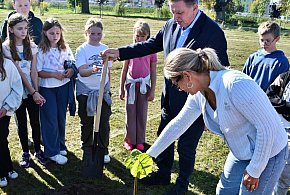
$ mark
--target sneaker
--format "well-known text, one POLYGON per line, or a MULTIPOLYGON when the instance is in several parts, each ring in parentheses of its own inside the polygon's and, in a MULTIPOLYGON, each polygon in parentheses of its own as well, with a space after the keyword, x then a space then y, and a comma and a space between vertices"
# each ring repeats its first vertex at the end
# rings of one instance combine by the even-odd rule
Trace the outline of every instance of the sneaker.
POLYGON ((8 184, 6 177, 2 177, 4 178, 0 178, 0 187, 6 187, 8 184))
POLYGON ((133 148, 132 144, 129 143, 125 141, 124 144, 125 149, 130 150, 134 149, 133 148))
POLYGON ((48 159, 44 157, 44 154, 42 150, 38 150, 40 151, 34 153, 34 157, 37 159, 40 164, 45 165, 48 163, 48 159))
POLYGON ((66 156, 67 155, 67 151, 65 150, 61 150, 60 153, 61 155, 66 156))
POLYGON ((142 184, 149 186, 156 185, 169 185, 170 183, 170 175, 164 176, 166 175, 162 175, 162 174, 157 172, 153 172, 151 175, 139 180, 142 184))
POLYGON ((140 150, 141 151, 145 150, 144 149, 144 145, 142 144, 136 144, 136 149, 140 150))
POLYGON ((56 164, 62 165, 66 164, 68 160, 67 157, 64 156, 60 154, 58 154, 56 155, 48 158, 51 160, 55 162, 56 162, 56 164))
POLYGON ((20 166, 23 168, 28 168, 30 164, 29 162, 30 160, 30 154, 28 152, 24 152, 22 155, 22 157, 20 161, 20 166))
POLYGON ((11 179, 16 179, 18 177, 18 173, 16 171, 12 170, 13 171, 8 172, 8 177, 11 179))
POLYGON ((110 160, 111 160, 109 155, 107 154, 108 155, 104 155, 104 163, 106 163, 106 164, 110 162, 110 160))

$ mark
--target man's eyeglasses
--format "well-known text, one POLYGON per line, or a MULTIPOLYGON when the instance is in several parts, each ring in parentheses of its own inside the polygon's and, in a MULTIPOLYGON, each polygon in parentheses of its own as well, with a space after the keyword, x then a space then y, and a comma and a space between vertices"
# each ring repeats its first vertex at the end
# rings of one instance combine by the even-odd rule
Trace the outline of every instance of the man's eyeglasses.
POLYGON ((275 38, 271 41, 267 39, 263 40, 264 39, 259 39, 259 42, 265 44, 267 46, 269 46, 277 39, 275 38))

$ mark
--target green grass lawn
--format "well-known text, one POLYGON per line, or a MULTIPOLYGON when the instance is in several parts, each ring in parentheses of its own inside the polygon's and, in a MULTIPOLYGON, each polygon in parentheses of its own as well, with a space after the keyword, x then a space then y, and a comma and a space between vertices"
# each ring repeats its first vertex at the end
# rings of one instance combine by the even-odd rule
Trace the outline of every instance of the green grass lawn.
MULTIPOLYGON (((124 161, 130 153, 123 148, 124 126, 125 113, 124 102, 118 99, 118 91, 120 74, 122 65, 121 62, 114 62, 111 74, 113 104, 112 109, 113 113, 110 120, 111 126, 111 136, 109 149, 112 160, 105 168, 105 178, 101 181, 91 180, 81 177, 80 170, 82 154, 80 147, 80 129, 78 116, 72 117, 67 115, 66 141, 69 152, 68 157, 69 161, 66 165, 61 166, 51 163, 46 166, 41 165, 32 158, 30 168, 22 170, 19 166, 19 161, 22 153, 13 118, 11 120, 9 140, 9 145, 14 166, 20 177, 14 181, 9 180, 9 186, 0 190, 0 194, 39 194, 47 192, 50 189, 56 189, 66 186, 83 183, 92 184, 101 188, 109 189, 110 194, 132 194, 133 190, 133 179, 124 165, 124 161)), ((208 131, 205 131, 201 139, 199 144, 196 158, 195 171, 190 180, 190 185, 189 194, 215 194, 215 187, 218 181, 228 150, 222 139, 208 131)), ((257 36, 254 30, 244 31, 246 30, 226 28, 225 32, 228 43, 228 52, 230 61, 232 68, 240 70, 248 56, 259 48, 257 36)), ((132 27, 139 18, 133 17, 125 17, 103 16, 104 30, 105 35, 102 42, 106 44, 110 47, 118 47, 132 42, 132 27)), ((84 25, 86 20, 93 15, 84 15, 58 11, 54 13, 49 12, 40 17, 43 21, 49 17, 57 17, 66 29, 65 37, 70 46, 73 51, 85 41, 83 34, 84 25)), ((147 129, 147 143, 152 144, 156 138, 156 132, 158 127, 160 116, 160 99, 163 80, 163 53, 159 53, 158 58, 156 99, 149 105, 147 129)), ((166 187, 147 187, 139 184, 139 194, 160 194, 168 190, 170 186, 166 187)), ((290 35, 283 36, 278 44, 278 48, 282 49, 290 58, 290 35)), ((146 19, 151 26, 153 36, 160 29, 165 22, 164 20, 146 19)), ((176 154, 176 160, 173 167, 172 182, 175 182, 178 171, 178 155, 176 154)), ((0 22, 6 17, 8 10, 0 10, 0 22)))

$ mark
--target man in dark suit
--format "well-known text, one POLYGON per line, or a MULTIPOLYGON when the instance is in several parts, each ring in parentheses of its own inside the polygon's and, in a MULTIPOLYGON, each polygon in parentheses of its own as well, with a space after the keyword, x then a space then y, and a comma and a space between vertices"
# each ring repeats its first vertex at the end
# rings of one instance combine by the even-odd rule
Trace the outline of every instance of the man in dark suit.
MULTIPOLYGON (((227 53, 227 44, 224 33, 218 25, 201 11, 198 8, 197 0, 169 0, 169 5, 173 18, 168 21, 156 35, 145 42, 139 43, 133 45, 121 47, 117 49, 109 49, 103 52, 103 57, 110 56, 110 60, 125 60, 148 55, 156 52, 164 51, 165 58, 173 49, 180 47, 186 47, 194 49, 209 47, 215 49, 222 64, 225 66, 229 65, 227 53)), ((179 164, 179 174, 174 187, 170 190, 168 194, 184 194, 188 189, 189 179, 194 167, 196 149, 200 138, 204 129, 204 124, 201 115, 198 120, 180 137, 178 142, 179 164)), ((177 115, 183 106, 187 98, 187 93, 180 91, 173 86, 170 80, 165 79, 164 87, 162 92, 161 105, 162 110, 160 123, 157 134, 159 135, 167 124, 177 115)), ((174 159, 174 144, 171 144, 156 160, 159 170, 143 180, 146 185, 166 185, 170 184, 170 179, 171 171, 174 159)))

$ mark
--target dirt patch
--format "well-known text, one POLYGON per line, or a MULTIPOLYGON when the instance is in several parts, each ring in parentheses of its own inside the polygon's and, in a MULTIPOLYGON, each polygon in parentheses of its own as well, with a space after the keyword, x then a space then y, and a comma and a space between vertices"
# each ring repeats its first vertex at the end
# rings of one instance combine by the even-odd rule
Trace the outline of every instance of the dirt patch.
POLYGON ((105 195, 109 195, 113 193, 111 192, 109 192, 107 187, 102 186, 98 185, 88 184, 82 183, 80 184, 74 184, 70 186, 66 186, 56 189, 52 189, 44 193, 44 195, 83 195, 94 194, 105 195))

